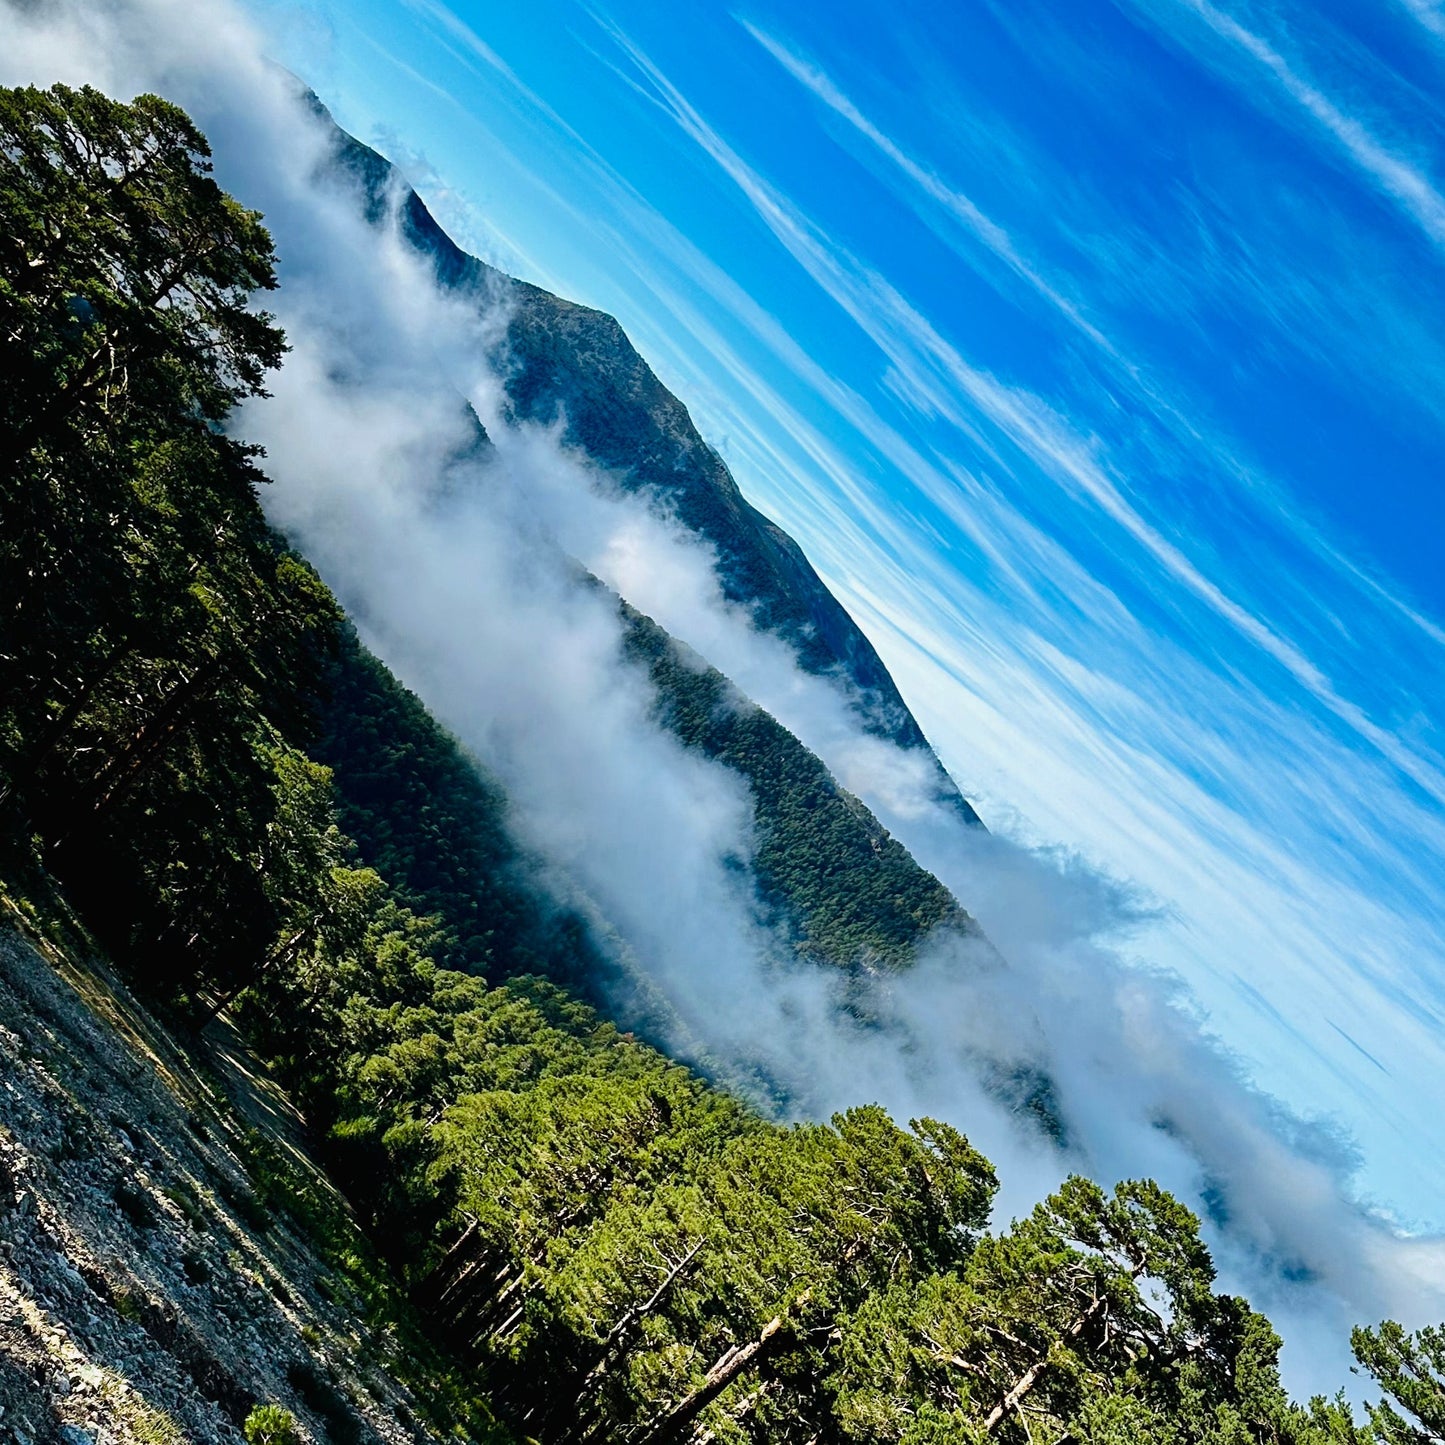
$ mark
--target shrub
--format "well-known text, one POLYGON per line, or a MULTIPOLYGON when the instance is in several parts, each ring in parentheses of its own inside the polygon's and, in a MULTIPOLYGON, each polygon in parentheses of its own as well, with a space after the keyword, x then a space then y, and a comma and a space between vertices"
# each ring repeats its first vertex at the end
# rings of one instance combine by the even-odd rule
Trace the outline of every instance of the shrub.
POLYGON ((195 1189, 185 1182, 178 1182, 162 1186, 162 1193, 177 1209, 193 1230, 201 1231, 207 1223, 206 1215, 195 1189))
POLYGON ((113 1307, 119 1316, 128 1321, 137 1322, 141 1319, 144 1312, 143 1304, 136 1294, 129 1290, 122 1288, 116 1290, 112 1298, 113 1307))
POLYGON ((287 1380, 304 1404, 324 1421, 333 1445, 358 1445, 363 1437, 361 1425, 345 1398, 312 1361, 302 1360, 287 1367, 287 1380))
POLYGON ((112 1198, 126 1219, 138 1230, 148 1230, 157 1223, 156 1207, 148 1194, 141 1186, 126 1178, 120 1178, 112 1189, 112 1198))
POLYGON ((274 1404, 256 1406, 248 1415, 243 1426, 243 1433, 248 1445, 301 1445, 301 1438, 293 1415, 286 1409, 274 1404))

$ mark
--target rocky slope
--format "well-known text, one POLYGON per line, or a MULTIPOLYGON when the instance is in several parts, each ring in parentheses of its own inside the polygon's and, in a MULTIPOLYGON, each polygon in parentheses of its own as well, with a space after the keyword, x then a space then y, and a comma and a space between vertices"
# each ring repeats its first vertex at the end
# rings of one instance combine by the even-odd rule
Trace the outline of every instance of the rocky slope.
POLYGON ((290 1410, 308 1441, 350 1445, 399 1445, 443 1438, 408 1379, 425 1384, 425 1371, 353 1277, 366 1252, 339 1199, 297 1145, 299 1122, 226 1026, 212 1025, 197 1061, 189 1059, 114 977, 48 950, 49 957, 0 921, 0 1437, 9 1445, 230 1445, 255 1405, 275 1402, 290 1410))

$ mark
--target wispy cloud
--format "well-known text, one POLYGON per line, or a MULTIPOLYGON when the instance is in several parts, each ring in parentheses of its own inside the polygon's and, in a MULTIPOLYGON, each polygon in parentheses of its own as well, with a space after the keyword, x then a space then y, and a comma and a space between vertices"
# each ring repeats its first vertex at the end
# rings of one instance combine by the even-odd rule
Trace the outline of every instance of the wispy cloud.
MULTIPOLYGON (((460 45, 473 57, 520 89, 525 89, 513 70, 478 34, 475 30, 439 0, 401 0, 406 7, 438 27, 460 45)), ((527 92, 536 103, 541 104, 539 97, 527 92)))
MULTIPOLYGON (((638 46, 610 22, 601 21, 649 84, 651 97, 735 183, 759 217, 832 300, 844 310, 906 376, 941 375, 1045 473, 1084 494, 1160 564, 1240 634, 1277 662, 1292 678, 1403 773, 1445 801, 1445 777, 1433 760, 1422 758, 1373 721, 1362 707, 1338 693, 1323 671, 1299 647, 1226 592, 1128 501, 1118 483, 1095 456, 1096 444, 1076 433, 1039 398, 1007 385, 968 363, 883 275, 827 241, 823 232, 745 162, 638 46)), ((964 428, 973 425, 966 415, 954 411, 954 419, 964 428)))
MULTIPOLYGON (((1264 76, 1273 95, 1289 102, 1291 109, 1307 118, 1339 157, 1348 161, 1380 194, 1392 201, 1434 247, 1445 249, 1445 200, 1426 171, 1382 142, 1374 133, 1368 120, 1351 112, 1329 95, 1299 66, 1262 36, 1207 0, 1163 0, 1163 5, 1146 5, 1146 12, 1158 19, 1169 10, 1191 13, 1248 64, 1244 67, 1219 67, 1245 98, 1258 105, 1262 94, 1251 78, 1264 76)), ((1425 12, 1439 13, 1424 3, 1409 6, 1420 17, 1425 12)), ((1214 64, 1206 52, 1199 58, 1214 64)))
POLYGON ((1096 346, 1117 358, 1118 354, 1113 342, 1086 316, 1080 306, 1023 254, 1007 230, 987 215, 967 194, 945 183, 937 174, 910 155, 866 115, 822 68, 764 29, 746 20, 743 26, 784 69, 869 142, 909 180, 948 213, 1025 284, 1096 346))
POLYGON ((1439 0, 1398 0, 1399 4, 1421 25, 1435 37, 1445 40, 1445 5, 1439 0))
MULTIPOLYGON (((1197 420, 1198 408, 1168 394, 1170 386, 1127 353, 1070 298, 1078 284, 1063 284, 1035 261, 1024 256, 1012 236, 962 192, 905 149, 861 109, 820 65, 764 28, 744 19, 743 26, 794 78, 881 154, 922 200, 939 207, 1061 317, 1108 363, 1115 380, 1137 392, 1141 414, 1163 425, 1179 448, 1202 453, 1254 494, 1271 494, 1277 515, 1323 560, 1435 641, 1445 645, 1445 630, 1348 556, 1317 529, 1295 499, 1239 455, 1240 443, 1197 420)), ((1393 294, 1381 294, 1359 275, 1346 305, 1334 286, 1280 270, 1274 255, 1268 261, 1252 256, 1245 274, 1235 265, 1226 277, 1215 267, 1214 283, 1228 286, 1232 302, 1249 293, 1274 322, 1280 345, 1302 345, 1301 318, 1317 324, 1316 361, 1338 365, 1342 355, 1339 339, 1355 317, 1367 316, 1369 329, 1382 339, 1377 363, 1365 376, 1384 375, 1391 404, 1398 403, 1402 388, 1428 406, 1439 406, 1438 386, 1430 384, 1432 359, 1420 342, 1418 314, 1393 294)), ((1201 271, 1210 270, 1197 254, 1176 262, 1154 252, 1149 264, 1169 267, 1169 284, 1184 305, 1201 271)), ((1105 212, 1095 197, 1091 229, 1106 235, 1120 231, 1123 222, 1105 212)), ((1015 155, 1013 148, 994 146, 1009 155, 1010 176, 1041 168, 1043 157, 1015 155)), ((1401 0, 1417 12, 1440 22, 1441 9, 1430 0, 1401 0)), ((1104 262, 1139 281, 1138 265, 1112 255, 1104 262)), ((1361 370, 1350 355, 1349 375, 1358 382, 1361 370)), ((1247 244, 1237 233, 1231 239, 1236 249, 1247 244)))
POLYGON ((461 47, 465 54, 457 57, 463 65, 476 72, 476 63, 503 78, 534 114, 541 117, 576 148, 579 154, 589 157, 595 164, 605 167, 606 163, 587 140, 566 121, 533 87, 529 86, 471 26, 440 0, 400 0, 404 4, 461 47))

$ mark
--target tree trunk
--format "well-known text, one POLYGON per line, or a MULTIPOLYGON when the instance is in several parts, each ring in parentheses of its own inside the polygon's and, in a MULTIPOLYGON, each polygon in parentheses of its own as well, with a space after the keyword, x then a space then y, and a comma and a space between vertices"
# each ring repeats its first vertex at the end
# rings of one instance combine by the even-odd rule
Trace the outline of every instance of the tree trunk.
POLYGON ((67 733, 116 668, 132 649, 127 640, 113 646, 103 660, 93 668, 78 690, 56 718, 50 721, 41 740, 17 766, 15 777, 8 781, 0 793, 0 806, 13 794, 24 793, 64 741, 67 733))
MULTIPOLYGON (((986 1433, 993 1433, 1009 1413, 1017 1409, 1048 1368, 1052 1348, 1030 1366, 992 1410, 983 1423, 986 1433)), ((1056 1343, 1062 1343, 1076 1339, 1105 1308, 1107 1297, 1101 1293, 1090 1304, 1069 1326, 1056 1343)))
POLYGON ((203 1030, 245 989, 255 985, 293 959, 308 936, 319 926, 326 914, 322 913, 314 920, 293 933, 279 949, 270 951, 264 956, 253 974, 248 976, 223 993, 208 1007, 195 1025, 197 1033, 203 1030))
POLYGON ((163 756, 171 741, 193 721, 195 712, 226 682, 228 669, 235 667, 237 658, 248 660, 251 648, 277 614, 269 610, 230 633, 230 648, 206 659, 189 678, 176 685, 123 751, 113 756, 81 796, 96 817, 103 815, 163 756))
POLYGON ((721 1356, 707 1372, 703 1383, 680 1402, 639 1440, 635 1445, 668 1445, 680 1439, 701 1413, 735 1380, 749 1370, 756 1367, 783 1342, 787 1315, 777 1315, 763 1328, 758 1337, 742 1347, 732 1347, 721 1356))
POLYGON ((412 1303, 425 1314, 436 1310, 452 1288, 485 1262, 485 1251, 478 1251, 478 1221, 470 1216, 466 1227, 447 1249, 443 1256, 424 1278, 418 1281, 410 1291, 412 1303))
POLYGON ((23 461, 57 425, 68 419, 81 405, 90 391, 98 384, 103 362, 108 353, 114 356, 108 332, 105 341, 95 347, 79 369, 52 392, 48 405, 31 417, 5 442, 0 458, 7 471, 18 472, 23 461))
POLYGON ((221 659, 215 658, 200 668, 191 678, 176 686, 157 711, 123 752, 115 756, 90 787, 88 801, 94 816, 101 816, 133 786, 165 752, 171 741, 193 721, 195 711, 224 680, 221 659))
POLYGON ((582 1416, 588 1399, 602 1384, 614 1354, 639 1322, 655 1310, 676 1281, 689 1271, 706 1240, 699 1239, 668 1272, 650 1297, 643 1304, 630 1306, 613 1325, 597 1350, 593 1363, 575 1393, 569 1413, 573 1424, 557 1438, 560 1445, 580 1445, 598 1434, 599 1422, 584 1425, 582 1416))

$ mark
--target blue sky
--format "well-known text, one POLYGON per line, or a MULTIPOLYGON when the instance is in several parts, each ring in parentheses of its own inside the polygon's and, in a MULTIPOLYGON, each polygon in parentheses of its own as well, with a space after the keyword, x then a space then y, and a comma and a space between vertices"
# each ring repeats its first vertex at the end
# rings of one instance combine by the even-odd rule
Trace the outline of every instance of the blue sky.
POLYGON ((790 530, 878 645, 925 729, 990 826, 1040 846, 1067 848, 1142 891, 1161 916, 1124 942, 1129 953, 1183 976, 1209 1026, 1290 1109, 1339 1125, 1360 1150, 1360 1191, 1411 1226, 1445 1226, 1445 747, 1445 570, 1440 564, 1445 397, 1445 10, 1428 0, 1284 7, 1190 0, 895 4, 478 4, 463 0, 256 4, 281 57, 317 88, 344 125, 397 159, 458 241, 515 273, 613 313, 727 459, 748 496, 790 530))

